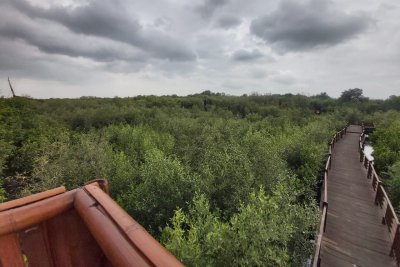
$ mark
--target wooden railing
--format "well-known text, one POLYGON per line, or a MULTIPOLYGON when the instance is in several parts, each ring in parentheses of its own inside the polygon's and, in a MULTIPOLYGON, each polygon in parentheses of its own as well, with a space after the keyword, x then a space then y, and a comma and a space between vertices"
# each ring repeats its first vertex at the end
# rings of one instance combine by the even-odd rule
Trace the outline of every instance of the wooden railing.
POLYGON ((108 184, 106 180, 95 180, 80 188, 68 191, 61 187, 9 202, 0 203, 0 267, 51 266, 119 266, 123 267, 142 266, 161 266, 182 267, 183 265, 113 200, 108 194, 108 184))
POLYGON ((329 170, 331 169, 332 161, 332 150, 334 149, 335 145, 347 132, 347 127, 346 127, 336 133, 329 144, 329 152, 327 160, 324 169, 324 176, 323 183, 321 187, 321 195, 320 204, 321 216, 318 235, 317 234, 315 252, 312 266, 315 267, 320 266, 321 259, 320 256, 321 247, 323 235, 325 231, 327 219, 328 207, 328 182, 329 170))
POLYGON ((364 166, 367 170, 367 179, 371 180, 371 184, 374 191, 375 195, 374 203, 381 208, 382 223, 387 225, 391 243, 391 248, 389 252, 389 255, 395 258, 399 266, 400 262, 400 239, 399 226, 400 228, 399 220, 386 191, 383 186, 382 182, 376 171, 374 166, 373 161, 369 160, 366 155, 364 151, 365 139, 364 126, 363 128, 363 132, 359 138, 359 142, 358 146, 360 157, 360 162, 362 162, 364 166))

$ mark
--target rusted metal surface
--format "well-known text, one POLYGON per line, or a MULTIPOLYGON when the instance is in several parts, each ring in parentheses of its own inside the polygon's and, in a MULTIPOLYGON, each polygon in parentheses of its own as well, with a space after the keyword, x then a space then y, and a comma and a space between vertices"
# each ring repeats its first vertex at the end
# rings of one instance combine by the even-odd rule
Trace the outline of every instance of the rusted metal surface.
POLYGON ((0 213, 0 267, 17 266, 41 267, 54 266, 100 267, 123 266, 183 266, 180 262, 152 237, 108 196, 108 185, 106 180, 97 180, 82 188, 63 193, 58 189, 44 192, 38 195, 9 204, 0 213))
POLYGON ((329 184, 328 188, 329 202, 326 221, 326 230, 322 238, 321 255, 321 266, 397 266, 396 262, 390 255, 400 254, 396 249, 399 245, 397 218, 393 212, 390 202, 371 163, 366 161, 363 151, 364 136, 361 135, 361 126, 349 126, 347 133, 341 141, 337 142, 332 153, 332 168, 328 174, 329 184), (375 199, 378 206, 374 204, 375 199))

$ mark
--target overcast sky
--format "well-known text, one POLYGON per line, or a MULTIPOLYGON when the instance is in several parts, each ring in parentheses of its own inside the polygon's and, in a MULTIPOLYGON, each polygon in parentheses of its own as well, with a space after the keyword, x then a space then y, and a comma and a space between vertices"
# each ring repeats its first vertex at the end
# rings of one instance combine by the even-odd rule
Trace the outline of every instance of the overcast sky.
POLYGON ((10 95, 6 76, 10 76, 17 94, 26 94, 36 98, 94 96, 104 97, 146 95, 185 95, 208 90, 236 95, 255 92, 262 93, 300 93, 311 95, 325 92, 336 98, 346 89, 358 87, 364 89, 364 95, 373 98, 383 98, 400 93, 400 0, 308 0, 304 1, 280 0, 271 1, 261 0, 134 0, 0 0, 0 94, 6 96, 10 95))

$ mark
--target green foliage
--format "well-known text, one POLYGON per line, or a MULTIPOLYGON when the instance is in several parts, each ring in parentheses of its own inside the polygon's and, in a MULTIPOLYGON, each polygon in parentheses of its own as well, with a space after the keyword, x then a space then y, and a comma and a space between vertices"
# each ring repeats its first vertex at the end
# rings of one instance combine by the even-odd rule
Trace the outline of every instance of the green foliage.
POLYGON ((387 188, 391 201, 395 208, 400 209, 400 112, 391 111, 390 112, 377 114, 374 119, 376 122, 377 128, 371 136, 371 139, 373 143, 374 151, 373 153, 374 157, 375 166, 382 176, 384 183, 387 188))
POLYGON ((40 181, 33 185, 37 191, 54 187, 61 184, 65 185, 69 188, 73 188, 81 185, 86 181, 96 178, 105 177, 112 164, 112 150, 110 145, 103 139, 91 134, 73 134, 65 132, 57 136, 54 136, 52 140, 47 140, 48 144, 44 146, 36 160, 33 171, 33 177, 40 181))
MULTIPOLYGON (((244 95, 239 97, 206 91, 200 94, 185 97, 171 96, 145 96, 105 99, 90 97, 78 99, 58 99, 38 100, 21 98, 0 100, 0 200, 9 199, 63 185, 73 189, 92 179, 105 178, 109 180, 111 194, 137 221, 158 238, 162 237, 167 247, 191 266, 249 265, 262 266, 302 266, 311 253, 312 246, 309 240, 316 231, 316 194, 319 172, 326 157, 327 143, 335 132, 348 121, 353 122, 369 119, 385 122, 390 129, 392 112, 382 113, 390 108, 397 108, 397 97, 392 97, 386 101, 369 100, 361 97, 362 101, 338 101, 324 94, 308 97, 301 95, 244 95)), ((397 128, 388 135, 396 135, 397 128)))
POLYGON ((362 101, 364 97, 363 94, 363 90, 358 88, 353 88, 355 89, 350 89, 343 91, 339 99, 339 101, 346 102, 357 102, 362 101))
POLYGON ((205 188, 202 188, 210 198, 214 206, 222 210, 227 214, 229 214, 234 210, 235 210, 240 201, 246 199, 254 183, 254 176, 251 169, 251 163, 240 146, 234 143, 227 143, 226 145, 210 147, 205 152, 200 164, 200 172, 201 178, 205 185, 205 188))
POLYGON ((164 227, 176 208, 185 206, 185 203, 192 198, 192 192, 195 188, 195 181, 193 176, 189 176, 188 171, 178 160, 165 156, 163 152, 157 149, 152 149, 146 153, 144 163, 141 167, 139 173, 139 181, 131 186, 124 194, 120 196, 120 202, 130 213, 135 214, 146 227, 146 228, 156 234, 159 227, 164 227))
MULTIPOLYGON (((0 138, 0 177, 3 176, 4 172, 4 170, 6 167, 7 160, 10 156, 12 154, 13 148, 14 148, 12 144, 3 139, 2 141, 0 138)), ((4 135, 0 133, 0 136, 4 136, 4 135)))
POLYGON ((174 146, 174 138, 170 134, 166 133, 157 132, 148 126, 138 126, 134 127, 129 125, 114 125, 107 127, 104 131, 109 143, 113 145, 114 149, 122 152, 131 157, 133 161, 140 163, 140 162, 144 162, 145 153, 150 150, 156 148, 162 151, 167 154, 171 154, 174 146))
POLYGON ((305 238, 304 233, 313 234, 310 231, 318 218, 313 208, 295 204, 296 193, 288 190, 287 185, 279 184, 272 196, 268 196, 263 189, 250 194, 247 204, 242 203, 237 213, 232 216, 229 221, 225 221, 219 217, 217 213, 211 212, 209 203, 203 195, 195 197, 188 213, 178 210, 171 221, 171 226, 166 227, 163 232, 162 240, 166 247, 188 266, 298 266, 303 265, 312 249, 311 243, 305 238))
POLYGON ((387 171, 389 167, 395 163, 395 162, 400 160, 400 113, 396 112, 389 112, 383 116, 379 116, 379 122, 376 131, 372 134, 371 139, 374 145, 374 153, 375 163, 379 171, 387 171))
POLYGON ((388 178, 386 184, 387 185, 391 201, 397 211, 399 211, 400 209, 400 161, 398 161, 389 167, 388 174, 387 172, 388 178))
POLYGON ((1 187, 1 184, 0 186, 0 203, 4 202, 6 199, 6 194, 5 190, 1 187))

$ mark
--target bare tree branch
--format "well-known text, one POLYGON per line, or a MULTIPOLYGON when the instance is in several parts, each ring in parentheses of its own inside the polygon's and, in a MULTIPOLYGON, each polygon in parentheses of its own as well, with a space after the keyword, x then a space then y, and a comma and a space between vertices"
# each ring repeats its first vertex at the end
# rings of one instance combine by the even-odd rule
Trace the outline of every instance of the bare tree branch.
POLYGON ((10 79, 8 76, 8 80, 9 86, 11 90, 13 97, 16 97, 15 93, 11 84, 10 79))

